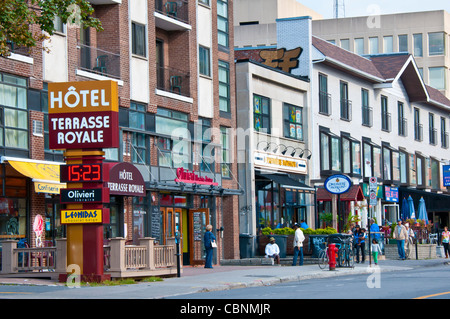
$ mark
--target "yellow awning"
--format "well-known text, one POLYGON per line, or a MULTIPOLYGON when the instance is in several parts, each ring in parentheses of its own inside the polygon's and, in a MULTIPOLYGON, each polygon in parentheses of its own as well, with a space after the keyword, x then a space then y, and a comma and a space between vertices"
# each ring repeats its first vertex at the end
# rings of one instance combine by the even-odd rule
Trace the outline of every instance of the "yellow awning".
POLYGON ((32 179, 35 184, 35 188, 36 192, 47 193, 59 194, 59 189, 67 187, 65 183, 60 183, 60 165, 65 163, 50 162, 46 161, 41 161, 18 158, 10 157, 1 157, 1 163, 7 162, 15 169, 22 174, 32 179), (48 185, 48 187, 37 187, 40 185, 48 185))

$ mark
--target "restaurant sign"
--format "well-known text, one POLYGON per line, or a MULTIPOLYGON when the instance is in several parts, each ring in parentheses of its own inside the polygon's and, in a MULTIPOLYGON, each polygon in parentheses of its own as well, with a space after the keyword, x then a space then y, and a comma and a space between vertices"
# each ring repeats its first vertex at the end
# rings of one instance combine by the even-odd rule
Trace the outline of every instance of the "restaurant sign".
POLYGON ((306 159, 298 158, 287 156, 278 155, 257 151, 254 154, 254 165, 260 168, 266 168, 274 170, 281 171, 290 172, 300 174, 307 174, 307 165, 306 159))
POLYGON ((115 148, 119 147, 118 102, 118 89, 117 82, 113 81, 86 81, 78 82, 48 83, 48 90, 49 94, 48 101, 49 123, 49 145, 50 149, 75 149, 98 148, 115 148))
POLYGON ((333 194, 341 194, 345 193, 349 190, 352 185, 352 181, 351 180, 348 176, 344 175, 336 174, 338 175, 333 175, 327 178, 324 184, 325 189, 329 192, 333 194))
POLYGON ((189 172, 188 170, 184 170, 184 168, 179 168, 176 170, 176 174, 177 178, 175 180, 176 182, 193 183, 193 184, 208 185, 218 186, 218 183, 216 183, 210 178, 206 176, 200 176, 194 172, 189 172))

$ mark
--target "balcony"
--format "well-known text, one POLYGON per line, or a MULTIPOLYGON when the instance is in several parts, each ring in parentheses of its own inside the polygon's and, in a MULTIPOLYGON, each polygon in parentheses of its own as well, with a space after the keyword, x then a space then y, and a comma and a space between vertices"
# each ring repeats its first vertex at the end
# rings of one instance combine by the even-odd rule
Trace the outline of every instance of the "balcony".
POLYGON ((120 55, 116 54, 93 47, 84 45, 79 43, 77 47, 78 51, 78 64, 77 66, 79 70, 86 71, 95 75, 105 76, 111 78, 120 79, 120 55))
POLYGON ((331 94, 324 92, 319 92, 319 113, 325 115, 331 115, 331 94))
POLYGON ((154 14, 156 27, 169 31, 177 31, 190 30, 192 29, 189 23, 189 13, 188 1, 184 0, 182 1, 178 1, 157 0, 155 3, 155 12, 154 14))
POLYGON ((398 135, 401 136, 406 137, 408 135, 407 126, 407 119, 402 117, 400 117, 398 123, 398 135))
POLYGON ((341 99, 341 104, 340 102, 341 109, 340 116, 341 120, 350 121, 352 120, 352 101, 350 100, 345 99, 341 99))
POLYGON ((373 111, 371 107, 362 107, 362 125, 370 127, 372 127, 373 123, 373 111))
POLYGON ((423 125, 418 123, 415 123, 414 130, 414 139, 417 141, 422 141, 423 139, 423 125))
POLYGON ((388 132, 392 131, 391 130, 391 114, 386 112, 382 112, 382 130, 388 132))
POLYGON ((157 89, 160 90, 187 97, 190 97, 190 74, 183 71, 167 67, 157 66, 157 89))
POLYGON ((429 143, 432 145, 437 145, 437 129, 435 128, 430 128, 429 131, 429 143))
POLYGON ((449 148, 449 133, 444 131, 442 132, 441 133, 441 147, 446 149, 449 148))

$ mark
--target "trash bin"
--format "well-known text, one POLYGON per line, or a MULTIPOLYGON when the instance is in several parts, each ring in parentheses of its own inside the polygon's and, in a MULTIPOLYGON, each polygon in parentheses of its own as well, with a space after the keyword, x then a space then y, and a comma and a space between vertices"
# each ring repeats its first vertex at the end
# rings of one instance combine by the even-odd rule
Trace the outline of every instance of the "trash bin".
POLYGON ((322 234, 318 235, 311 235, 309 236, 310 240, 310 244, 309 242, 311 253, 312 251, 312 257, 314 258, 318 258, 319 256, 319 252, 323 249, 325 248, 327 240, 328 235, 325 235, 322 234))
POLYGON ((286 235, 272 235, 270 236, 275 238, 275 241, 278 246, 279 246, 280 252, 280 258, 286 258, 287 244, 287 240, 288 236, 286 235))
POLYGON ((240 234, 239 237, 239 241, 240 257, 241 259, 246 258, 253 258, 254 256, 254 236, 253 236, 249 234, 240 234))

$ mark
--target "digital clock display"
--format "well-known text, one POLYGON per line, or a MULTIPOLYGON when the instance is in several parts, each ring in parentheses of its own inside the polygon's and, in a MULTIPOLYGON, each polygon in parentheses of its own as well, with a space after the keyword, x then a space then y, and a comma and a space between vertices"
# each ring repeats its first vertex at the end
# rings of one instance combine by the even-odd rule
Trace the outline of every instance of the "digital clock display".
POLYGON ((102 182, 103 177, 102 172, 102 164, 71 164, 67 165, 60 165, 60 182, 102 182))

